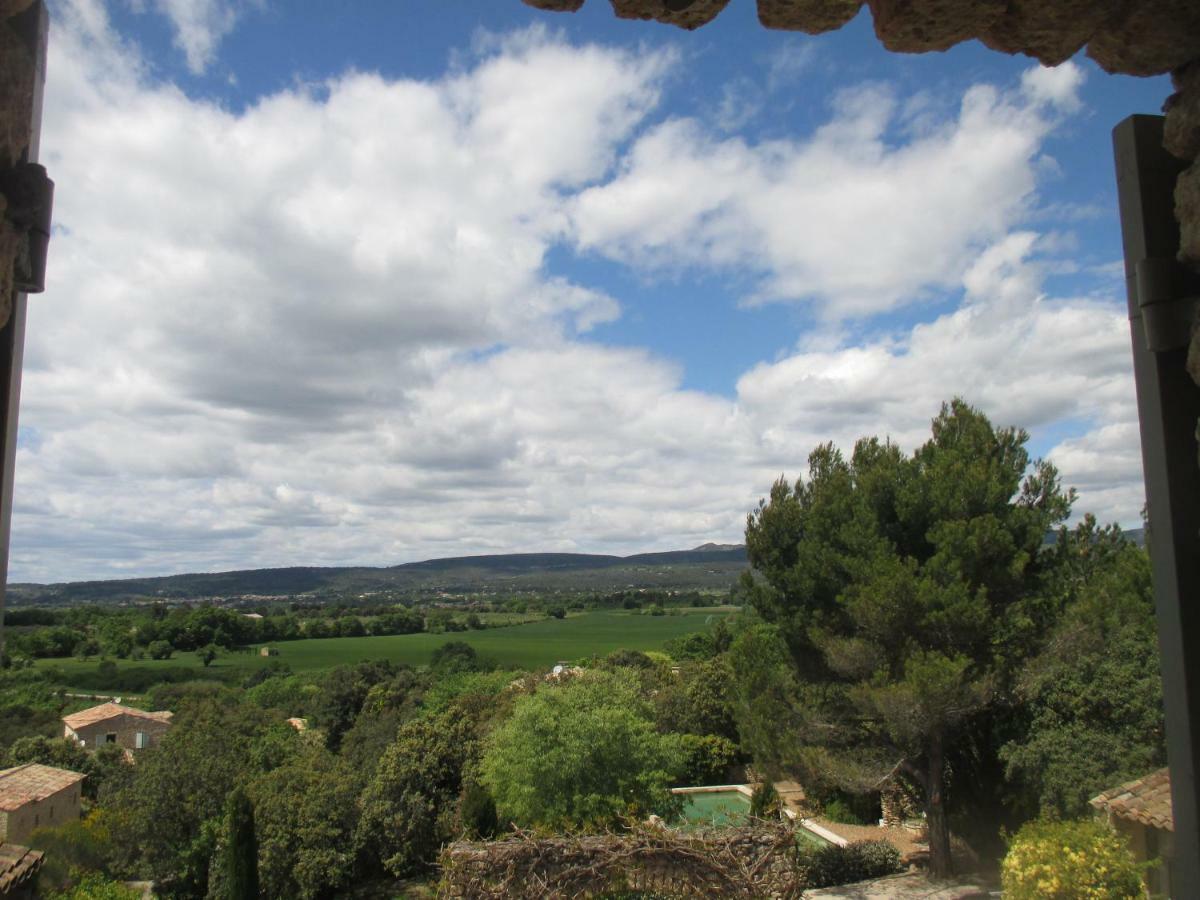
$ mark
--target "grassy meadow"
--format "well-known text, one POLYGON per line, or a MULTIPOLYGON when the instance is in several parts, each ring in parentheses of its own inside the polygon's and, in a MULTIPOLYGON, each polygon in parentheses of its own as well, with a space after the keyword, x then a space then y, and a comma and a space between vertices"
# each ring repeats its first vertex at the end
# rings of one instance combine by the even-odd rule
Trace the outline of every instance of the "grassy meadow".
MULTIPOLYGON (((482 655, 506 667, 532 669, 548 667, 561 660, 576 660, 594 655, 605 655, 617 649, 658 650, 670 639, 704 629, 735 610, 730 607, 679 610, 679 614, 652 616, 620 611, 597 611, 573 614, 562 620, 548 618, 525 624, 464 632, 311 639, 274 643, 278 656, 260 657, 257 646, 247 651, 221 654, 206 670, 194 653, 177 653, 169 660, 116 660, 118 670, 160 670, 167 679, 182 669, 194 670, 195 677, 235 678, 276 660, 285 663, 295 672, 315 671, 367 660, 385 660, 417 666, 426 665, 435 648, 449 641, 463 641, 473 646, 482 655)), ((109 689, 98 672, 98 659, 49 659, 38 661, 38 668, 60 669, 72 685, 100 691, 109 689)))

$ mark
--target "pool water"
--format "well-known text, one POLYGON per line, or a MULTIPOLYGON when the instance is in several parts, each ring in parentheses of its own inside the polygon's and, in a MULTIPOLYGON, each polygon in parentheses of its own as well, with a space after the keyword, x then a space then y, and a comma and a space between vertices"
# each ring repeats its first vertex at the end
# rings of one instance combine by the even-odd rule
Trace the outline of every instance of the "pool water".
POLYGON ((749 799, 743 794, 737 791, 692 792, 684 795, 683 828, 716 827, 742 824, 748 816, 750 805, 749 799))

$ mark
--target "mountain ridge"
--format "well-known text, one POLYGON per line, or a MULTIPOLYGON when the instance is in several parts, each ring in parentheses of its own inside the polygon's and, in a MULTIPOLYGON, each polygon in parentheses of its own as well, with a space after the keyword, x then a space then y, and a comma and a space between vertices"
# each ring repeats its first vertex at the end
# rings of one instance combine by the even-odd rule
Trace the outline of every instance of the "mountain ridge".
POLYGON ((8 586, 10 603, 58 603, 144 599, 204 599, 217 597, 303 595, 321 592, 350 593, 385 591, 576 590, 611 590, 629 587, 654 587, 727 588, 746 565, 745 546, 705 544, 690 550, 649 552, 626 556, 574 553, 536 553, 492 554, 428 559, 389 566, 297 566, 51 583, 13 583, 8 586))

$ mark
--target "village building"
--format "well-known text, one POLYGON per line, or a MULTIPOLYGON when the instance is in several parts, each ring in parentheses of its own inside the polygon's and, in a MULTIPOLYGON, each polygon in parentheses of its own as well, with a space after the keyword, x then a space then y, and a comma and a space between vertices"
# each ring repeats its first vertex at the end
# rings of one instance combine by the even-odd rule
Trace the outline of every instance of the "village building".
POLYGON ((44 861, 44 854, 21 845, 3 841, 0 845, 0 900, 26 900, 36 895, 36 879, 44 861))
POLYGON ((107 744, 114 744, 127 751, 134 752, 157 745, 170 727, 173 714, 168 711, 148 712, 116 703, 109 702, 63 717, 64 728, 63 737, 74 740, 90 749, 96 749, 107 744))
POLYGON ((1174 827, 1169 769, 1163 768, 1150 774, 1108 790, 1088 802, 1119 833, 1126 837, 1136 859, 1142 863, 1159 860, 1160 864, 1146 869, 1147 888, 1153 896, 1171 896, 1171 872, 1174 855, 1174 827))
POLYGON ((34 763, 28 763, 0 771, 0 840, 24 845, 36 828, 57 825, 79 819, 81 811, 81 782, 87 777, 80 773, 34 763))

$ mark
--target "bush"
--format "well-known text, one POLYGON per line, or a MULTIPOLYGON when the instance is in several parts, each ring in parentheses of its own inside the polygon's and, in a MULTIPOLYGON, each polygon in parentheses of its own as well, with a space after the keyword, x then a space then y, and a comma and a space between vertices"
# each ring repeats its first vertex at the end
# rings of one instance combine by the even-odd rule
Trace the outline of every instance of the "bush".
POLYGON ((886 876, 900 871, 900 853, 892 844, 881 840, 867 840, 851 843, 844 847, 829 845, 815 848, 803 847, 800 851, 801 863, 807 870, 808 887, 817 888, 845 884, 886 876))
POLYGON ((823 807, 824 817, 834 822, 857 825, 871 824, 864 815, 860 814, 851 804, 841 797, 836 796, 826 801, 823 807))
POLYGON ((736 762, 738 754, 737 747, 726 738, 716 735, 680 734, 677 738, 677 752, 680 759, 678 783, 685 786, 722 784, 727 781, 728 770, 736 762))
POLYGON ((781 810, 779 795, 770 781, 764 781, 752 792, 749 813, 752 818, 761 819, 767 819, 778 818, 781 810))
POLYGON ((137 900, 141 894, 119 882, 98 874, 93 873, 85 875, 70 889, 48 895, 49 900, 137 900))
POLYGON ((1004 896, 1010 900, 1053 900, 1057 898, 1112 898, 1116 900, 1144 897, 1141 870, 1122 838, 1110 828, 1096 821, 1056 822, 1043 820, 1028 823, 1019 830, 1010 842, 1007 854, 1002 863, 1002 881, 1004 896))

